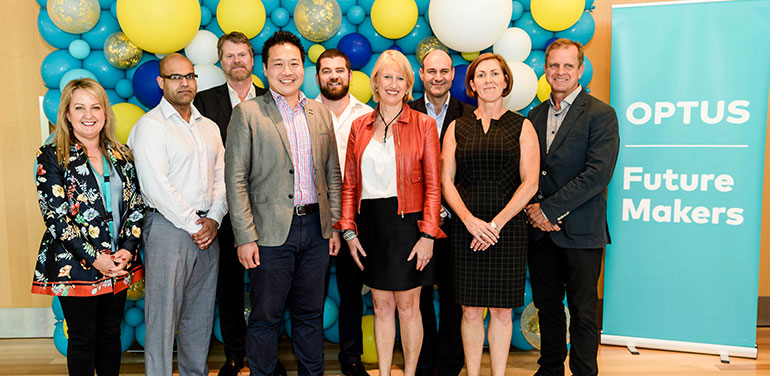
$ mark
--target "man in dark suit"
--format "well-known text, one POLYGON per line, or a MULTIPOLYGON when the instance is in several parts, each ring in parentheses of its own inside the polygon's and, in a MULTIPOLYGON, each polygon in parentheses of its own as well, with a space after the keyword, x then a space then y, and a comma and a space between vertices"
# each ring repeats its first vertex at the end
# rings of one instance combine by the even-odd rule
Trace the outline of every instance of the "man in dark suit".
MULTIPOLYGON (((254 85, 251 78, 254 61, 253 48, 248 39, 243 33, 235 31, 221 36, 217 44, 220 63, 226 75, 226 83, 198 93, 193 103, 200 113, 215 122, 219 128, 223 142, 226 142, 227 128, 233 108, 244 100, 264 94, 267 91, 254 85)), ((244 318, 244 268, 239 262, 234 244, 232 227, 229 216, 225 216, 219 232, 220 252, 220 260, 217 287, 217 295, 220 311, 220 323, 226 361, 219 371, 220 376, 236 375, 243 366, 246 353, 245 346, 246 326, 244 318)), ((285 375, 285 369, 279 362, 276 369, 278 375, 285 375)))
MULTIPOLYGON (((437 374, 441 376, 457 376, 464 366, 464 357, 460 327, 462 316, 462 307, 453 301, 452 279, 451 275, 449 238, 435 240, 433 260, 437 263, 438 275, 439 309, 441 318, 439 322, 440 327, 437 331, 432 286, 423 288, 421 292, 420 308, 422 315, 424 334, 417 371, 418 375, 437 374)), ((447 52, 436 48, 425 56, 419 73, 425 88, 425 95, 409 104, 412 109, 428 114, 436 120, 440 137, 442 141, 449 124, 465 114, 472 112, 475 108, 452 97, 449 92, 454 76, 454 69, 451 58, 447 52)), ((450 215, 445 205, 442 205, 442 229, 448 236, 450 215)))
POLYGON ((597 314, 597 286, 602 260, 603 247, 610 242, 606 216, 606 188, 612 177, 618 153, 619 141, 617 115, 612 107, 588 94, 578 83, 583 71, 583 48, 580 43, 565 39, 560 39, 551 43, 546 52, 545 74, 552 91, 549 99, 531 110, 528 116, 537 131, 541 152, 541 173, 538 193, 526 210, 533 228, 530 237, 529 264, 534 304, 538 308, 541 342, 540 368, 535 375, 564 375, 564 363, 567 353, 566 340, 566 319, 562 302, 566 293, 571 320, 570 329, 571 344, 569 366, 573 376, 598 375, 596 358, 599 341, 597 314))

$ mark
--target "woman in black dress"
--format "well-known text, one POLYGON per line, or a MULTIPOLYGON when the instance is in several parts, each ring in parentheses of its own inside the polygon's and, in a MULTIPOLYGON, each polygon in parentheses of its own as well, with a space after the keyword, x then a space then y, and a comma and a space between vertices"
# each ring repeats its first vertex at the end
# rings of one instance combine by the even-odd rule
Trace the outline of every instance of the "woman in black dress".
POLYGON ((537 136, 531 123, 519 114, 508 111, 503 107, 503 96, 510 93, 514 78, 503 58, 498 54, 486 53, 471 62, 466 74, 466 92, 479 100, 479 105, 476 111, 459 118, 449 125, 442 151, 442 186, 445 199, 460 221, 455 221, 451 234, 453 274, 455 278, 455 300, 464 307, 461 327, 468 376, 479 375, 485 334, 483 311, 488 306, 491 317, 488 330, 492 375, 504 376, 512 332, 512 308, 523 304, 528 234, 526 215, 522 210, 536 191, 538 183, 539 149, 537 136))

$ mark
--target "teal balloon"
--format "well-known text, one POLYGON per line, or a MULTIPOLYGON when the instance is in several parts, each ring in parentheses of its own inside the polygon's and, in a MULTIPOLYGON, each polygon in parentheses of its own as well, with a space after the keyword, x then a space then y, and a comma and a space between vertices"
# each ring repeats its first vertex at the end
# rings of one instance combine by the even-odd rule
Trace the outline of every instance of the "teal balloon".
POLYGON ((201 6, 201 26, 206 26, 212 21, 213 17, 212 11, 207 7, 203 6, 201 6))
POLYGON ((299 1, 300 0, 280 0, 280 6, 284 8, 292 14, 294 13, 295 8, 299 1))
POLYGON ((100 8, 102 9, 109 10, 111 6, 114 2, 117 2, 114 0, 99 0, 100 8))
POLYGON ((358 5, 359 5, 365 9, 367 15, 368 17, 371 13, 372 6, 375 0, 358 0, 358 5))
POLYGON ((210 31, 215 34, 218 38, 225 34, 219 25, 220 24, 216 21, 216 17, 213 17, 212 21, 207 25, 203 28, 206 30, 210 31))
MULTIPOLYGON (((266 18, 265 23, 262 30, 254 37, 249 40, 256 54, 258 55, 261 54, 262 48, 265 41, 274 33, 281 29, 273 24, 269 18, 266 18)), ((262 60, 258 60, 256 55, 254 58, 255 71, 258 65, 260 68, 262 64, 262 60)))
POLYGON ((592 64, 590 60, 589 60, 587 56, 584 56, 584 63, 583 61, 584 68, 583 73, 580 79, 579 80, 580 85, 584 87, 588 86, 592 79, 593 71, 592 64))
POLYGON ((356 32, 356 26, 344 16, 341 20, 340 27, 336 34, 329 39, 321 43, 326 49, 336 48, 340 40, 347 35, 356 32))
POLYGON ((111 89, 105 89, 107 96, 108 96, 109 104, 112 105, 119 103, 122 103, 126 101, 123 97, 119 96, 115 90, 111 89))
POLYGON ((124 318, 125 316, 125 312, 134 307, 135 307, 135 304, 133 300, 127 299, 124 306, 124 318))
POLYGON ((544 74, 545 64, 545 50, 532 50, 527 58, 523 62, 529 66, 533 69, 537 77, 540 78, 544 74))
POLYGON ((53 334, 53 339, 55 347, 62 355, 67 356, 67 350, 68 340, 64 332, 63 326, 63 322, 56 322, 53 334))
POLYGON ((367 309, 369 308, 373 308, 373 301, 371 291, 366 294, 362 296, 362 302, 367 309))
POLYGON ((116 10, 117 5, 117 1, 114 1, 111 5, 109 9, 110 10, 110 14, 116 19, 118 18, 117 15, 117 8, 116 10))
POLYGON ((215 337, 220 343, 224 343, 221 331, 221 321, 219 316, 216 316, 215 319, 213 327, 213 333, 215 337))
POLYGON ((432 31, 430 26, 424 17, 418 17, 415 27, 405 36, 397 40, 395 44, 401 48, 405 54, 413 54, 417 49, 418 44, 425 38, 433 35, 432 31))
POLYGON ((37 23, 38 29, 43 39, 50 45, 56 48, 63 49, 68 48, 71 42, 80 38, 77 34, 68 33, 57 27, 49 17, 47 10, 41 9, 38 15, 37 23))
MULTIPOLYGON (((60 105, 61 95, 61 91, 57 89, 49 89, 44 96, 43 101, 43 107, 44 113, 49 121, 54 124, 58 123, 57 122, 58 110, 60 105)), ((63 314, 62 317, 63 320, 63 314)))
POLYGON ((373 78, 372 76, 372 72, 377 60, 377 56, 372 56, 372 57, 369 61, 364 67, 359 70, 360 71, 364 73, 371 79, 373 78))
MULTIPOLYGON (((270 15, 274 9, 280 7, 280 0, 262 0, 262 3, 265 9, 266 15, 270 15)), ((216 8, 212 8, 210 9, 214 9, 216 8)))
POLYGON ((136 307, 131 307, 125 312, 124 317, 124 321, 128 326, 136 328, 144 322, 144 310, 136 307))
POLYGON ((83 68, 94 74, 97 78, 97 80, 105 89, 114 89, 118 81, 125 78, 124 70, 116 68, 109 63, 101 50, 97 50, 92 52, 83 62, 83 68))
POLYGON ((339 308, 338 306, 331 298, 327 297, 324 302, 323 319, 323 329, 329 329, 338 320, 339 308))
POLYGON ((132 96, 126 101, 129 103, 131 103, 138 106, 144 110, 146 112, 150 110, 150 108, 142 103, 136 96, 132 96))
POLYGON ((37 0, 37 3, 41 6, 39 7, 43 7, 43 8, 47 6, 47 0, 37 0))
POLYGON ((102 49, 105 42, 110 35, 121 30, 120 26, 117 19, 113 17, 109 11, 102 11, 98 22, 93 28, 82 35, 82 39, 86 41, 93 50, 102 49))
POLYGON ((430 3, 430 0, 415 0, 418 10, 418 14, 421 15, 426 15, 428 12, 429 7, 430 3))
POLYGON ((367 19, 363 23, 358 26, 358 32, 368 39, 372 47, 372 51, 375 53, 380 53, 386 50, 394 44, 393 40, 386 38, 382 36, 377 32, 373 26, 371 18, 367 16, 367 19))
POLYGON ((531 5, 531 0, 516 0, 518 1, 522 4, 524 11, 530 11, 531 5))
POLYGON ((590 42, 595 32, 595 22, 593 17, 590 12, 584 12, 576 23, 568 29, 554 33, 556 38, 565 38, 579 42, 584 45, 590 42))
POLYGON ((593 9, 594 0, 586 0, 585 3, 585 10, 589 10, 593 9))
POLYGON ((52 309, 54 316, 57 321, 60 321, 64 319, 64 317, 62 307, 58 296, 54 296, 52 300, 52 309))
POLYGON ((549 40, 555 36, 553 32, 544 29, 538 25, 532 16, 531 12, 524 12, 520 18, 512 24, 514 26, 523 29, 530 37, 532 44, 532 50, 544 50, 549 40))
POLYGON ((292 19, 289 13, 286 9, 279 7, 274 10, 270 15, 270 19, 275 26, 281 27, 285 26, 292 19))
POLYGON ((452 62, 453 66, 464 65, 466 65, 470 63, 470 62, 464 59, 461 54, 457 53, 451 53, 450 51, 450 57, 452 58, 452 62))
POLYGON ((82 62, 74 57, 66 50, 54 50, 43 59, 40 70, 41 76, 46 87, 51 88, 57 88, 64 74, 73 69, 82 68, 82 62))
POLYGON ((339 329, 339 320, 336 320, 333 325, 323 331, 323 335, 326 340, 332 343, 338 344, 340 342, 339 329))
POLYGON ((422 81, 419 77, 419 70, 421 66, 415 54, 406 54, 407 59, 410 63, 413 73, 415 77, 413 88, 413 92, 418 91, 420 92, 424 90, 422 81))
POLYGON ((135 301, 135 306, 143 310, 144 310, 145 306, 145 301, 143 297, 142 299, 135 301))
POLYGON ((133 96, 133 90, 132 81, 128 79, 121 79, 116 83, 115 88, 115 92, 121 97, 127 99, 133 96))
POLYGON ((134 74, 139 67, 146 62, 149 61, 156 60, 160 60, 153 54, 149 54, 148 52, 147 54, 143 54, 142 57, 138 63, 132 68, 126 70, 126 78, 130 80, 132 80, 134 74))
POLYGON ((134 327, 132 327, 123 322, 120 329, 121 330, 120 335, 121 348, 121 352, 127 351, 129 347, 133 344, 135 337, 135 332, 134 327))
POLYGON ((90 54, 91 48, 86 41, 78 39, 71 42, 69 46, 68 50, 71 56, 77 59, 81 60, 86 58, 90 54))
POLYGON ((147 324, 143 323, 142 324, 135 328, 135 338, 137 343, 143 348, 145 347, 146 325, 147 324))
POLYGON ((292 338, 291 323, 291 319, 286 319, 288 320, 284 320, 284 328, 285 332, 289 338, 292 338))
POLYGON ((59 88, 64 88, 71 80, 83 78, 91 78, 97 81, 99 81, 97 77, 91 72, 85 69, 77 68, 78 69, 73 69, 64 74, 61 79, 59 84, 59 88))
POLYGON ((362 7, 358 5, 351 6, 345 13, 347 20, 354 25, 358 25, 362 23, 366 18, 366 12, 362 7))
POLYGON ((331 298, 338 306, 340 303, 340 297, 338 288, 336 275, 330 275, 327 292, 327 297, 331 298))
POLYGON ((524 11, 524 8, 521 2, 519 1, 514 0, 513 2, 513 6, 512 21, 515 21, 519 19, 522 15, 524 11))
MULTIPOLYGON (((300 40, 301 44, 303 47, 306 55, 308 50, 312 46, 316 43, 309 40, 302 36, 302 35, 298 30, 293 19, 292 18, 292 22, 290 22, 285 26, 280 29, 287 31, 292 33, 297 36, 300 40)), ((309 60, 306 56, 305 60, 305 64, 308 64, 309 60)), ((261 51, 261 46, 260 49, 261 51)))
POLYGON ((530 111, 542 102, 535 95, 535 97, 531 103, 526 107, 518 111, 522 116, 527 116, 530 111))
MULTIPOLYGON (((216 11, 218 5, 220 0, 202 0, 200 1, 201 5, 202 5, 214 11, 216 11)), ((265 1, 262 2, 265 3, 265 1)))

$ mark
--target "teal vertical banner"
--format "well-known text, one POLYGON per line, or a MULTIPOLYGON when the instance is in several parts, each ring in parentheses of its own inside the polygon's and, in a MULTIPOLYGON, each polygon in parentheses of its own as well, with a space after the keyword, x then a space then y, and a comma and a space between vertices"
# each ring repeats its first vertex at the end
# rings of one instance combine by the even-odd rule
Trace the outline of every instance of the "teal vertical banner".
POLYGON ((609 190, 608 214, 612 243, 606 250, 602 342, 689 351, 721 353, 755 357, 762 192, 770 74, 770 0, 745 0, 737 1, 672 2, 613 6, 612 22, 611 105, 616 109, 620 123, 621 144, 619 158, 609 190))

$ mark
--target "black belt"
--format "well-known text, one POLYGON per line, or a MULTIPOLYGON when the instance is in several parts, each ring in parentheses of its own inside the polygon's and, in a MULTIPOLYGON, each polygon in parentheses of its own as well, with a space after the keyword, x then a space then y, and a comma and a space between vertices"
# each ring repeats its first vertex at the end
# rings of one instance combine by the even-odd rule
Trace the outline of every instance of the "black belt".
POLYGON ((315 204, 311 204, 294 206, 294 214, 298 216, 302 216, 313 213, 319 210, 319 204, 317 203, 313 203, 315 204))
MULTIPOLYGON (((196 210, 196 212, 195 212, 198 217, 202 218, 206 217, 209 211, 207 210, 196 210)), ((160 213, 156 208, 148 207, 147 206, 147 211, 150 212, 160 213)))

